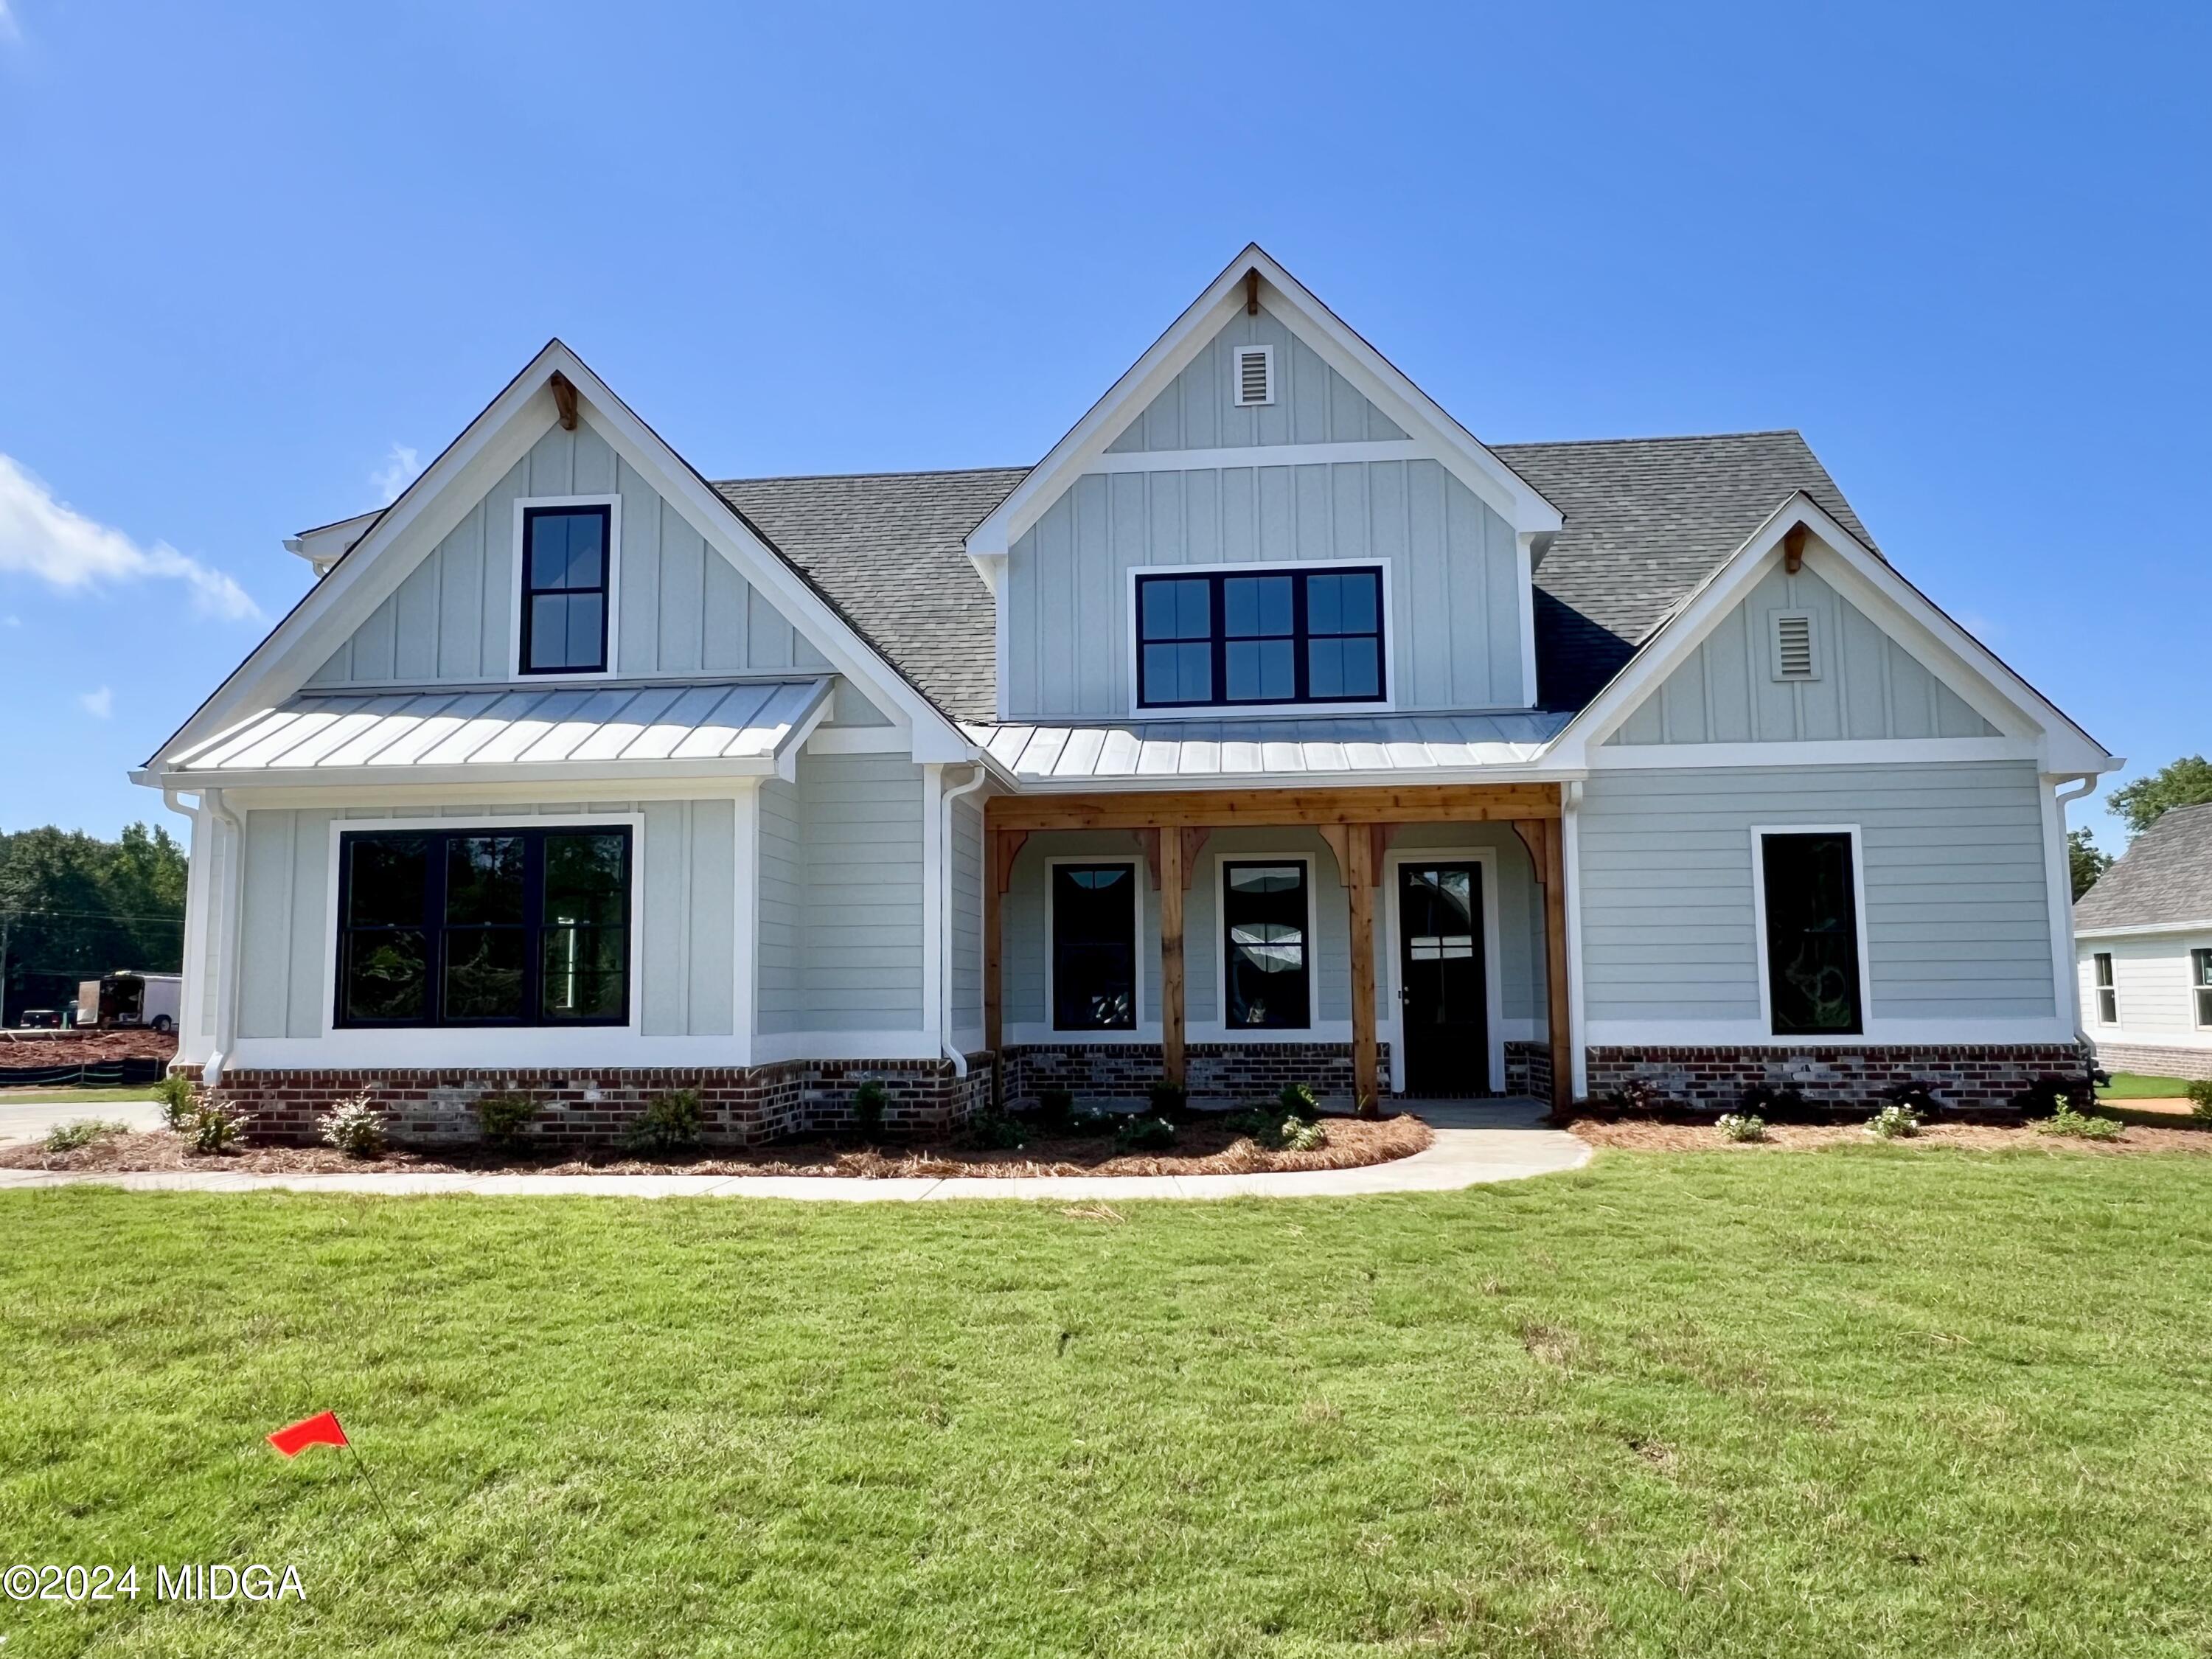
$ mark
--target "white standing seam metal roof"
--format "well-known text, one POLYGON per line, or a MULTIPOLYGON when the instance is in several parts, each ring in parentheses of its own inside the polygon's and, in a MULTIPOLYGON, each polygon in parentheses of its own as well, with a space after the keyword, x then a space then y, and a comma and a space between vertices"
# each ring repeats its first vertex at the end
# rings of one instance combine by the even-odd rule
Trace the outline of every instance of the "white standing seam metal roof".
POLYGON ((1382 777, 1514 767, 1531 763, 1571 718, 1565 711, 1485 714, 1413 714, 1352 717, 1159 721, 1109 726, 969 725, 963 729, 1020 783, 1130 781, 1382 777))
POLYGON ((804 736, 825 705, 831 682, 825 677, 798 681, 731 681, 302 693, 171 760, 167 769, 185 775, 299 773, 343 774, 434 771, 441 767, 501 765, 585 769, 595 763, 739 763, 728 769, 746 774, 772 770, 795 734, 804 736))

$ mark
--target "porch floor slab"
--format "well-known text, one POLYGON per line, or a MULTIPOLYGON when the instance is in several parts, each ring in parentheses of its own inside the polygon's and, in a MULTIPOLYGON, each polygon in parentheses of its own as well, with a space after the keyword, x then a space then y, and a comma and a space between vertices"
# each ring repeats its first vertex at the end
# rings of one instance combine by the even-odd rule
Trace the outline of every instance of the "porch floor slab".
POLYGON ((1195 1176, 902 1178, 770 1176, 439 1174, 249 1174, 219 1170, 136 1173, 0 1172, 0 1186, 12 1190, 100 1183, 136 1190, 241 1192, 272 1190, 411 1196, 429 1195, 769 1198, 820 1201, 899 1201, 1006 1199, 1091 1201, 1148 1199, 1211 1200, 1234 1197, 1341 1197, 1376 1194, 1443 1191, 1579 1168, 1593 1155, 1590 1146, 1542 1122, 1547 1108, 1533 1099, 1420 1101, 1406 1105, 1433 1129, 1431 1146, 1410 1158, 1351 1170, 1195 1176))

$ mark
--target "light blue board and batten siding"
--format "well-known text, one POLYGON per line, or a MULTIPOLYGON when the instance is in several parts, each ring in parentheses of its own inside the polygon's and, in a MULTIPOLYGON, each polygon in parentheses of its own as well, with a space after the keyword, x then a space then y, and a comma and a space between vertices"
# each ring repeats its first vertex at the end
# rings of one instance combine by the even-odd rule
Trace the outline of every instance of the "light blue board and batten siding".
MULTIPOLYGON (((634 855, 633 880, 641 883, 634 957, 639 975, 640 1033, 647 1036, 726 1036, 732 1033, 736 900, 735 808, 724 799, 516 807, 449 806, 429 815, 465 823, 521 811, 549 821, 584 823, 607 813, 635 813, 644 820, 634 855)), ((366 829, 396 814, 380 808, 256 810, 246 814, 241 885, 244 916, 239 988, 239 1035, 251 1038, 315 1037, 323 1034, 333 992, 335 940, 331 935, 330 839, 334 819, 366 829)))
POLYGON ((2054 969, 2041 793, 2032 762, 1955 765, 1600 771, 1587 779, 1578 828, 1585 1013, 1589 1021, 1683 1022, 1682 1042, 1696 1042, 1695 1022, 1758 1020, 1762 953, 1755 933, 1752 826, 1861 825, 1871 1018, 1920 1020, 2051 1018, 2054 1012, 2054 969))
POLYGON ((1523 706, 1519 559, 1512 528, 1437 461, 1423 459, 1083 474, 1013 545, 1007 569, 1007 686, 1011 719, 1126 719, 1133 707, 1129 571, 1139 568, 1254 562, 1389 561, 1391 572, 1390 649, 1395 668, 1394 702, 1401 709, 1460 709, 1523 706))
POLYGON ((1401 440, 1407 434, 1328 365, 1271 312, 1263 307, 1255 317, 1240 310, 1108 447, 1109 453, 1401 440), (1271 345, 1277 385, 1273 404, 1239 408, 1234 403, 1234 349, 1243 345, 1271 345))
POLYGON ((618 494, 623 501, 615 575, 618 589, 614 672, 626 678, 825 669, 826 659, 680 513, 641 478, 586 423, 574 431, 550 428, 410 574, 308 683, 315 687, 507 680, 510 677, 515 586, 514 502, 525 497, 618 494))
POLYGON ((758 1010, 763 1033, 912 1030, 921 1029, 923 902, 922 772, 904 757, 876 755, 824 756, 803 756, 795 782, 767 781, 760 790, 758 1010))
POLYGON ((1809 569, 1792 576, 1777 566, 1607 741, 1624 744, 1981 737, 1996 735, 1995 727, 1854 605, 1809 569), (1778 682, 1771 671, 1772 612, 1806 611, 1812 615, 1820 677, 1812 681, 1778 682))

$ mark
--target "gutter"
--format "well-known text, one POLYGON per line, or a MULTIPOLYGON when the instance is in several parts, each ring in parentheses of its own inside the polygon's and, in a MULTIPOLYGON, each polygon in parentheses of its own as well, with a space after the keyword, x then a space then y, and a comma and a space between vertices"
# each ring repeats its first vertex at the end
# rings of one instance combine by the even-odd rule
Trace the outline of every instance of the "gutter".
MULTIPOLYGON (((949 1041, 954 1030, 951 1021, 951 904, 945 906, 946 922, 938 945, 941 954, 939 1028, 941 1053, 950 1060, 956 1078, 966 1078, 969 1071, 963 1051, 949 1041)), ((945 850, 945 878, 949 890, 953 803, 981 788, 992 776, 990 767, 978 762, 974 777, 957 788, 943 792, 939 799, 943 817, 939 843, 945 850)))

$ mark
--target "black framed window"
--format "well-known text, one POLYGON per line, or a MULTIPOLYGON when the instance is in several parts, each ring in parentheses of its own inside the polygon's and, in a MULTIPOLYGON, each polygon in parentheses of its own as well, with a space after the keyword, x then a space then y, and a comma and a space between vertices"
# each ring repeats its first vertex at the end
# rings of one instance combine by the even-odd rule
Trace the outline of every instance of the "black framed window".
POLYGON ((604 672, 607 666, 608 619, 611 507, 597 506, 525 508, 520 666, 523 673, 575 673, 604 672))
POLYGON ((1311 1024, 1308 867, 1302 860, 1224 862, 1222 896, 1225 955, 1224 1021, 1230 1028, 1303 1029, 1311 1024))
POLYGON ((1059 1030, 1133 1030, 1136 1024, 1137 971, 1137 876, 1133 862, 1078 863, 1051 866, 1053 1025, 1059 1030))
POLYGON ((628 826, 615 827, 348 832, 341 835, 336 1023, 341 1026, 623 1024, 628 1021, 631 837, 628 826))
POLYGON ((1765 898, 1766 964, 1773 1031, 1778 1035, 1857 1034, 1863 1030, 1855 874, 1850 836, 1840 832, 1766 834, 1759 837, 1765 898))
POLYGON ((1370 567, 1248 573, 1139 574, 1136 580, 1139 702, 1148 708, 1304 702, 1376 702, 1386 698, 1381 568, 1370 567))

